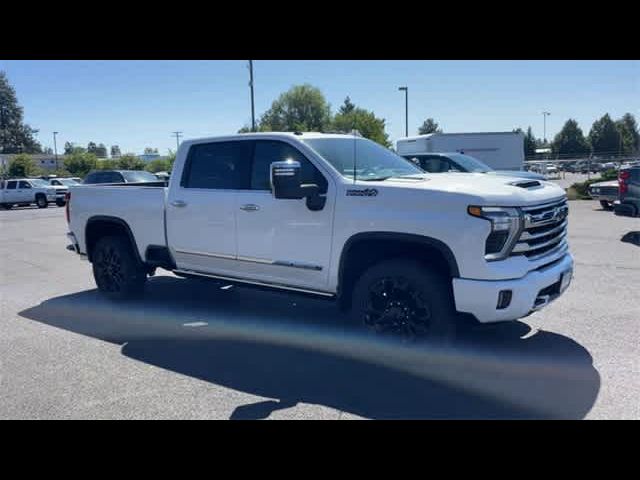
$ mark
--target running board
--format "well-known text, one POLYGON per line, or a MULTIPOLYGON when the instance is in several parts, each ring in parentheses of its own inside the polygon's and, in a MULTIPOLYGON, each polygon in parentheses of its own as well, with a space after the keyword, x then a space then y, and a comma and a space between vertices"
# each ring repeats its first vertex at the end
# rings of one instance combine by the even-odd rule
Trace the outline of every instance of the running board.
POLYGON ((180 269, 176 269, 172 271, 177 274, 181 274, 198 276, 238 283, 263 287, 275 289, 292 291, 301 293, 327 297, 335 297, 335 294, 326 292, 308 289, 297 287, 293 287, 257 281, 252 281, 239 278, 212 274, 189 270, 180 269))

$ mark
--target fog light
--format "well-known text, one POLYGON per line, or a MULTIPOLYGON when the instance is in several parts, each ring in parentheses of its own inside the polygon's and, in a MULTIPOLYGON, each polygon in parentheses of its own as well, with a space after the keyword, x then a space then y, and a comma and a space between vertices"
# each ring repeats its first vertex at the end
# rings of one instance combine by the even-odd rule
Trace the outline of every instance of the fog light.
POLYGON ((510 304, 512 297, 512 291, 510 290, 503 290, 499 292, 499 293, 497 305, 496 309, 503 309, 507 308, 510 304))

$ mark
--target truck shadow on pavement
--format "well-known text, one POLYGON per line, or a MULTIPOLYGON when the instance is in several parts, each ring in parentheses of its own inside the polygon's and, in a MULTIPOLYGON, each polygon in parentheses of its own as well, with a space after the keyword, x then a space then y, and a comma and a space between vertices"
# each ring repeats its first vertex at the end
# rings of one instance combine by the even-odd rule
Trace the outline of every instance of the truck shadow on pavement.
POLYGON ((121 345, 123 356, 249 394, 267 397, 264 401, 238 406, 231 415, 232 420, 268 418, 273 412, 293 407, 301 403, 321 405, 367 418, 380 419, 403 418, 583 418, 592 408, 600 388, 600 378, 586 349, 570 338, 542 330, 533 333, 523 321, 467 330, 453 347, 445 348, 427 344, 407 345, 366 336, 350 325, 331 302, 234 287, 224 290, 214 284, 165 276, 150 279, 144 299, 123 303, 108 302, 95 289, 49 299, 20 313, 25 318, 84 335, 121 345))
POLYGON ((640 231, 633 231, 626 233, 621 239, 622 242, 629 243, 639 246, 640 246, 640 231))

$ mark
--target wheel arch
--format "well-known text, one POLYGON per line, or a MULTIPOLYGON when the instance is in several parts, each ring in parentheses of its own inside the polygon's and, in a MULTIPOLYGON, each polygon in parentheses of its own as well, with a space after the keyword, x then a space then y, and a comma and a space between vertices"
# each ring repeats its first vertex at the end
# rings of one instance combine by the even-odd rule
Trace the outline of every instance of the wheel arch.
POLYGON ((135 256, 138 262, 144 263, 140 255, 135 238, 127 222, 120 218, 111 216, 99 215, 88 218, 85 229, 85 242, 88 260, 91 262, 93 259, 93 252, 95 245, 100 238, 109 235, 121 235, 128 239, 132 247, 135 256))
POLYGON ((353 235, 345 243, 340 256, 338 271, 338 280, 337 297, 341 308, 349 308, 351 300, 351 295, 355 282, 366 269, 380 261, 392 258, 412 258, 433 265, 444 274, 451 278, 460 277, 459 268, 455 256, 449 247, 442 241, 431 237, 417 234, 377 231, 375 232, 364 232, 353 235))

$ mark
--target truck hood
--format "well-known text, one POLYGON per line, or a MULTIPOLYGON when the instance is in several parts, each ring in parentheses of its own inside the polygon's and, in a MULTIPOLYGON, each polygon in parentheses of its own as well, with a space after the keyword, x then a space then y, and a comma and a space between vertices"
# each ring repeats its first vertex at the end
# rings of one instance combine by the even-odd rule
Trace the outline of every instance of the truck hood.
POLYGON ((446 193, 459 197, 468 197, 464 200, 474 205, 485 206, 529 206, 553 201, 566 196, 565 190, 553 183, 547 181, 526 179, 501 175, 489 175, 481 173, 441 173, 432 175, 426 174, 420 177, 404 178, 391 178, 378 182, 358 182, 359 186, 379 190, 381 194, 388 189, 407 189, 446 193))

